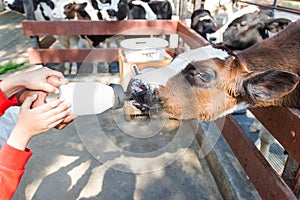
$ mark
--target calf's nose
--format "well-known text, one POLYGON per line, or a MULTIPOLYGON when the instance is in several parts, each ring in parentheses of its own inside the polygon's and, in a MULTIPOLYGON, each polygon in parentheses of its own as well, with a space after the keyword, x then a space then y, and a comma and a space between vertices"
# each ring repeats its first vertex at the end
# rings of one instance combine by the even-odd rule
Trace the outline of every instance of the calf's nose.
POLYGON ((108 9, 107 12, 109 16, 116 16, 116 11, 112 9, 108 9))

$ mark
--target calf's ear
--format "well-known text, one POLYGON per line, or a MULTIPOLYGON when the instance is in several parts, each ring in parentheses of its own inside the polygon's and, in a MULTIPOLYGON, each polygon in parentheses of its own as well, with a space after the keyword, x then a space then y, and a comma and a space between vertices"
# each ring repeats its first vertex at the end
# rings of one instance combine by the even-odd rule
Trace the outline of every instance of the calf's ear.
POLYGON ((275 19, 266 19, 268 20, 264 21, 266 29, 273 33, 276 33, 284 29, 288 26, 291 21, 291 20, 283 18, 279 18, 275 19))
POLYGON ((300 79, 297 74, 281 71, 273 70, 268 71, 260 72, 255 72, 243 81, 243 87, 244 95, 250 97, 251 100, 255 102, 260 100, 264 101, 265 100, 272 100, 280 98, 286 95, 295 89, 298 84, 300 79))

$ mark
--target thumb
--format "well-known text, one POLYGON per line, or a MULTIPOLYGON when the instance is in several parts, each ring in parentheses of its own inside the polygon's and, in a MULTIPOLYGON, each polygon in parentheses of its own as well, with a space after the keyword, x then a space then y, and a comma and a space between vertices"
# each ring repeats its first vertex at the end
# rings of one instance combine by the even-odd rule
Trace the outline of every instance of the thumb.
POLYGON ((33 95, 26 97, 26 98, 23 103, 21 107, 26 109, 30 109, 32 104, 33 104, 33 103, 37 98, 37 94, 33 94, 33 95))

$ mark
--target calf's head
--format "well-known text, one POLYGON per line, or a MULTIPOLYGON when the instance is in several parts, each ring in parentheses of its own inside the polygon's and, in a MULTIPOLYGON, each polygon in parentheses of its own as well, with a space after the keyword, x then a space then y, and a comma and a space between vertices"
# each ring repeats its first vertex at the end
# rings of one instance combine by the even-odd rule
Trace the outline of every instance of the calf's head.
POLYGON ((153 11, 156 15, 157 19, 172 19, 173 9, 172 4, 171 2, 167 0, 161 1, 162 0, 154 1, 156 0, 152 0, 148 2, 148 4, 153 11))
POLYGON ((216 29, 216 24, 213 17, 211 15, 209 11, 204 9, 199 9, 195 11, 194 11, 191 17, 191 28, 194 30, 204 38, 206 39, 206 34, 208 33, 212 33, 216 32, 217 28, 216 29))
POLYGON ((71 13, 73 11, 73 7, 74 1, 72 0, 57 0, 55 8, 51 11, 51 18, 56 20, 63 19, 74 19, 75 15, 75 12, 71 13), (72 15, 74 16, 71 16, 72 15))
POLYGON ((92 5, 87 2, 79 3, 75 3, 71 1, 63 1, 58 3, 56 7, 52 12, 52 17, 55 19, 68 19, 87 20, 97 20, 102 19, 102 16, 100 12, 92 7, 92 5))
MULTIPOLYGON (((21 13, 25 13, 24 7, 23 4, 23 0, 3 0, 3 4, 5 8, 10 9, 17 12, 21 13)), ((35 11, 37 9, 37 5, 41 3, 43 1, 39 0, 34 0, 32 1, 33 5, 35 11)), ((49 2, 45 0, 44 2, 43 0, 44 3, 49 4, 49 2)))
POLYGON ((285 28, 291 21, 287 19, 281 18, 275 19, 271 19, 266 15, 261 12, 255 12, 253 13, 249 13, 242 16, 234 20, 227 28, 223 34, 223 45, 235 50, 241 50, 247 48, 256 43, 270 36, 267 32, 277 33, 285 28))
POLYGON ((250 71, 244 64, 240 62, 236 56, 228 54, 228 57, 223 59, 212 57, 206 60, 199 60, 195 59, 190 61, 180 73, 170 78, 165 86, 162 86, 157 89, 160 104, 165 112, 167 117, 181 119, 196 119, 205 121, 209 121, 233 112, 239 109, 248 107, 246 105, 260 106, 281 105, 282 97, 290 93, 297 85, 299 81, 298 75, 282 71, 273 70, 261 71, 250 71))
POLYGON ((111 0, 111 1, 104 2, 109 4, 109 5, 102 8, 101 11, 102 15, 104 20, 110 21, 115 20, 121 20, 125 19, 128 15, 128 4, 127 0, 111 0))
POLYGON ((18 12, 21 13, 25 13, 24 9, 23 2, 22 0, 4 0, 3 3, 4 7, 18 12))

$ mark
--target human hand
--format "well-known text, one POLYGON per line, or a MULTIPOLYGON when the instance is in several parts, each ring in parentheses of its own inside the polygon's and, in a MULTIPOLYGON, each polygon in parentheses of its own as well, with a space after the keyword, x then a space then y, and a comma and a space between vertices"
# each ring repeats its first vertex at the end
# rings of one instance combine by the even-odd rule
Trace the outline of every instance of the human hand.
POLYGON ((75 115, 70 114, 64 118, 63 121, 54 127, 55 128, 58 130, 62 130, 63 129, 74 120, 77 116, 75 115))
POLYGON ((33 90, 25 89, 24 89, 20 91, 16 94, 18 100, 18 104, 16 105, 20 106, 22 105, 26 98, 30 96, 35 94, 37 95, 37 99, 32 103, 31 108, 37 107, 46 103, 46 98, 48 94, 46 92, 33 90))
POLYGON ((33 71, 25 72, 22 76, 22 74, 19 75, 23 77, 24 81, 23 83, 25 88, 32 90, 40 90, 49 93, 58 93, 58 87, 62 85, 67 83, 68 81, 63 75, 62 73, 48 68, 47 67, 43 67, 33 71))
POLYGON ((26 98, 20 109, 16 125, 12 131, 7 143, 8 144, 13 147, 22 150, 24 150, 32 137, 40 134, 47 131, 52 128, 63 122, 64 119, 69 115, 69 111, 70 105, 68 104, 64 104, 63 101, 59 99, 49 103, 46 103, 40 106, 31 109, 32 104, 37 100, 37 94, 30 96, 26 98))
POLYGON ((57 93, 59 92, 58 87, 62 85, 67 83, 68 81, 69 80, 65 79, 62 73, 54 70, 52 70, 46 67, 43 67, 38 69, 22 73, 5 78, 0 84, 0 88, 8 98, 18 92, 22 89, 26 88, 32 90, 38 90, 43 91, 49 93, 57 93))
MULTIPOLYGON (((18 96, 18 100, 20 104, 22 104, 26 98, 34 94, 37 94, 37 98, 33 103, 31 106, 31 108, 34 108, 42 105, 46 103, 46 98, 48 94, 42 91, 22 90, 17 96, 18 96)), ((70 123, 78 116, 70 114, 63 119, 64 120, 53 128, 55 128, 59 130, 61 130, 67 126, 70 123)))

